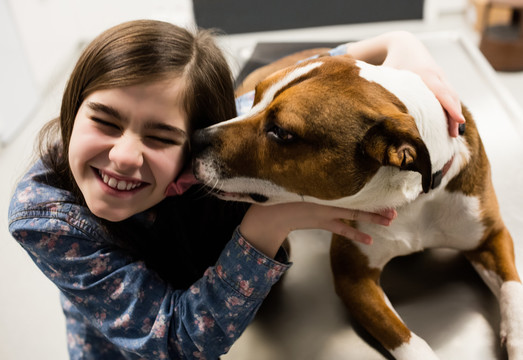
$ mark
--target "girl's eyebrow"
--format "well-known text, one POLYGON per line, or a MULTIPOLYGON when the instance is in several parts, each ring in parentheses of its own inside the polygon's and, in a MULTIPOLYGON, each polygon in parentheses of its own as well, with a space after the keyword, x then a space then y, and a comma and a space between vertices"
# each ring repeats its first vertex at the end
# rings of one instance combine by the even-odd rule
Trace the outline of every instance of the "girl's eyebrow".
POLYGON ((119 120, 124 120, 124 118, 117 109, 116 109, 112 107, 101 103, 89 101, 88 103, 87 101, 87 106, 92 110, 94 111, 106 113, 106 114, 111 116, 119 120))
MULTIPOLYGON (((162 122, 160 121, 150 120, 145 122, 145 129, 158 130, 170 132, 175 136, 180 137, 184 140, 188 138, 187 133, 181 129, 162 122)), ((126 121, 125 117, 115 108, 98 102, 91 102, 87 102, 87 106, 93 111, 102 112, 121 121, 126 121)))

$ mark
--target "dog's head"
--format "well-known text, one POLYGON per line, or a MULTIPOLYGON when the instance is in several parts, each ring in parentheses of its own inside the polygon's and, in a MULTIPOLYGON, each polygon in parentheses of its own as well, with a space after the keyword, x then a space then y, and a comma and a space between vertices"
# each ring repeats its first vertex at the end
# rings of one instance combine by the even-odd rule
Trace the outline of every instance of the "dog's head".
POLYGON ((372 209, 397 205, 413 198, 423 191, 427 192, 431 186, 432 170, 430 155, 416 124, 404 103, 381 85, 360 76, 361 67, 348 55, 310 60, 273 74, 257 85, 253 108, 247 114, 196 132, 193 141, 194 158, 193 165, 196 176, 221 198, 269 204, 304 200, 363 209, 372 209))

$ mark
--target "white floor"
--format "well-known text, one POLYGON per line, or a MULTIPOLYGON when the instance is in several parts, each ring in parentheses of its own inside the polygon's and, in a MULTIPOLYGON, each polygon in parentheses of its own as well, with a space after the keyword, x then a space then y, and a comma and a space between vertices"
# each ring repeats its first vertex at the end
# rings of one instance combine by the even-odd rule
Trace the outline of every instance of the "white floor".
MULTIPOLYGON (((63 319, 59 305, 57 291, 51 283, 43 277, 21 248, 10 236, 7 230, 7 208, 13 187, 17 179, 27 167, 33 154, 33 143, 39 129, 44 122, 57 115, 62 91, 70 68, 64 68, 62 74, 53 85, 48 95, 34 115, 34 119, 7 147, 0 149, 0 169, 4 170, 1 178, 0 209, 0 276, 2 287, 0 300, 0 359, 7 360, 33 359, 50 360, 62 360, 67 359, 63 319)), ((428 26, 410 23, 402 23, 358 26, 354 28, 357 37, 364 36, 393 28, 405 28, 412 31, 441 30, 461 31, 477 42, 477 37, 470 29, 470 25, 460 18, 453 17, 433 23, 428 26)), ((508 91, 523 109, 523 72, 515 73, 496 73, 508 91)))

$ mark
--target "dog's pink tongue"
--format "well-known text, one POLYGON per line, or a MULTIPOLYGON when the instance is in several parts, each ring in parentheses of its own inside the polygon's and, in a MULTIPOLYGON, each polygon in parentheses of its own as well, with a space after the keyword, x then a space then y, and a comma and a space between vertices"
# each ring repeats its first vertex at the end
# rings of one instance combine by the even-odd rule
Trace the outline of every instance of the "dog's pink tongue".
POLYGON ((193 173, 192 168, 188 168, 181 173, 174 182, 170 183, 165 192, 165 196, 174 196, 183 194, 186 191, 193 185, 197 184, 198 182, 193 173))

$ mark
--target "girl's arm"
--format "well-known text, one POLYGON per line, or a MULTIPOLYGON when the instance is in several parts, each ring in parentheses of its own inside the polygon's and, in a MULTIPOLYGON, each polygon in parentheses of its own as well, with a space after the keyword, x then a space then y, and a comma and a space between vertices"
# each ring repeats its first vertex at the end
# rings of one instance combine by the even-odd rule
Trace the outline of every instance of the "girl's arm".
POLYGON ((228 350, 250 322, 272 286, 289 266, 270 259, 255 249, 236 232, 221 254, 215 266, 208 268, 204 275, 187 290, 174 289, 141 261, 135 261, 116 247, 99 239, 83 218, 74 218, 74 211, 52 207, 47 214, 36 209, 12 212, 10 220, 10 232, 29 254, 39 268, 61 291, 90 324, 121 350, 137 354, 145 358, 215 359, 228 350))
POLYGON ((326 230, 365 244, 372 244, 372 238, 367 234, 361 232, 348 224, 345 220, 356 220, 388 226, 397 215, 396 211, 392 209, 387 209, 378 213, 374 213, 303 202, 267 206, 253 205, 249 208, 240 225, 240 231, 252 245, 268 256, 274 257, 283 242, 291 231, 299 229, 319 229, 326 230))

